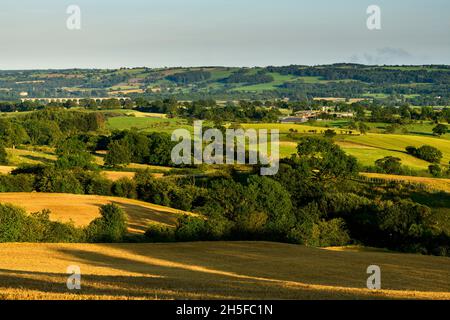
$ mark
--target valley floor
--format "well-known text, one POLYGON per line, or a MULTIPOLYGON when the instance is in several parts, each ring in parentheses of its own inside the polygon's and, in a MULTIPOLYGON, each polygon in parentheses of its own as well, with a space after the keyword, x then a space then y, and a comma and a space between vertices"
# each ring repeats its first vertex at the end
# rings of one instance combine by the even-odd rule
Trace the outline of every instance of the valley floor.
POLYGON ((441 299, 450 299, 450 262, 449 258, 367 251, 362 252, 325 250, 293 245, 262 242, 217 242, 209 243, 134 244, 0 244, 0 299, 223 299, 387 299, 416 299, 420 298, 441 299), (381 266, 382 291, 370 291, 366 289, 367 269, 369 265, 381 266), (69 291, 66 286, 67 277, 66 270, 71 264, 81 267, 81 291, 69 291))

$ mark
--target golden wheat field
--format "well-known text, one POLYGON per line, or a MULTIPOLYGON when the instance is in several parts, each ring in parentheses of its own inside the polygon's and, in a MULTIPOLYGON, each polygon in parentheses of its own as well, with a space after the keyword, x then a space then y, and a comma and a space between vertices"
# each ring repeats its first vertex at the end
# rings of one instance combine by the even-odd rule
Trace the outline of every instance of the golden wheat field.
POLYGON ((262 242, 209 242, 203 243, 133 244, 0 244, 0 299, 224 299, 423 299, 450 299, 450 262, 448 258, 378 252, 364 252, 332 251, 293 245, 262 242), (367 267, 374 264, 381 267, 382 291, 371 291, 366 289, 367 267), (67 289, 67 267, 72 265, 79 266, 81 271, 81 290, 74 292, 67 289))
POLYGON ((51 212, 50 218, 55 221, 66 222, 73 221, 76 226, 87 226, 91 221, 100 216, 99 211, 100 206, 109 203, 114 203, 123 208, 127 215, 129 230, 132 233, 144 233, 150 223, 159 223, 167 225, 174 225, 179 215, 186 214, 191 214, 183 211, 156 205, 136 200, 122 198, 92 195, 57 194, 45 193, 0 193, 0 203, 9 203, 23 208, 29 213, 40 211, 48 208, 51 212))
POLYGON ((362 176, 390 181, 397 181, 410 183, 415 184, 421 184, 435 190, 449 192, 450 194, 450 179, 433 178, 425 177, 402 176, 398 175, 381 174, 373 173, 361 173, 362 176))

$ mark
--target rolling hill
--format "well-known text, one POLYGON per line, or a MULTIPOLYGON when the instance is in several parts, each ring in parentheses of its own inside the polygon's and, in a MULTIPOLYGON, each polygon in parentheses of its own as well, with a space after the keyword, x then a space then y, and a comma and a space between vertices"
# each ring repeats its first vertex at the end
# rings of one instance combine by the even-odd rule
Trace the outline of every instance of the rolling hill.
POLYGON ((121 198, 92 195, 59 194, 41 193, 0 193, 0 203, 9 203, 23 208, 29 213, 40 211, 48 208, 51 212, 50 218, 55 221, 66 222, 73 221, 76 226, 86 226, 92 221, 99 216, 99 207, 105 204, 114 203, 121 207, 127 214, 130 233, 144 233, 150 223, 160 223, 170 226, 174 226, 178 217, 183 214, 191 214, 183 211, 161 206, 151 204, 136 200, 121 198))
POLYGON ((359 252, 323 250, 294 245, 260 242, 206 242, 202 243, 139 244, 0 244, 0 299, 424 299, 450 299, 450 262, 448 258, 366 251, 359 252), (368 265, 378 265, 381 269, 382 291, 366 290, 367 270, 368 265), (66 285, 67 277, 66 270, 71 264, 81 268, 81 291, 68 291, 66 285))

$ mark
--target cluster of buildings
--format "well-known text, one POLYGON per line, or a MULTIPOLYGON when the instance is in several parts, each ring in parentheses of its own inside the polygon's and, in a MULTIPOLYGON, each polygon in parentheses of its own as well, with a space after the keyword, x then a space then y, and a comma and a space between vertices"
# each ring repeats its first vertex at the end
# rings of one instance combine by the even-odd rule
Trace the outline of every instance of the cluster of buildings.
POLYGON ((331 117, 339 119, 348 118, 352 118, 356 115, 352 112, 335 112, 332 107, 323 107, 319 110, 304 110, 295 112, 294 116, 290 116, 281 118, 280 121, 282 123, 304 123, 310 120, 321 120, 321 118, 325 113, 329 119, 330 115, 331 117))

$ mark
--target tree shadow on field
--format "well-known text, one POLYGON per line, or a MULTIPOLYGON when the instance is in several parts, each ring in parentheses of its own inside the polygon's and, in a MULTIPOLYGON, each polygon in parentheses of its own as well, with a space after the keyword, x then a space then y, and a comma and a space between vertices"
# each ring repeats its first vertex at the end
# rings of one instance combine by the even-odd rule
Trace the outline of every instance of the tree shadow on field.
POLYGON ((419 191, 411 194, 411 199, 414 201, 427 206, 431 208, 450 208, 450 194, 446 192, 442 191, 440 192, 434 193, 423 191, 419 191))
POLYGON ((76 259, 76 263, 85 264, 91 266, 109 268, 141 275, 145 278, 151 276, 153 280, 142 282, 141 291, 156 290, 176 292, 176 299, 184 299, 197 296, 204 298, 261 299, 312 299, 316 298, 327 299, 384 298, 381 296, 373 296, 368 292, 350 287, 334 286, 315 288, 314 283, 305 283, 292 280, 281 280, 275 277, 277 270, 271 270, 271 277, 263 277, 257 274, 258 267, 250 270, 256 274, 251 276, 247 269, 254 262, 259 260, 261 264, 266 264, 267 256, 234 253, 230 251, 224 254, 218 254, 213 257, 210 252, 203 257, 186 255, 187 247, 181 246, 180 252, 174 252, 160 253, 166 249, 170 249, 169 245, 162 244, 151 246, 161 246, 149 252, 147 245, 133 245, 130 251, 128 245, 113 246, 105 245, 103 252, 111 252, 117 248, 124 249, 124 256, 117 256, 96 252, 80 250, 65 249, 57 251, 76 259), (179 255, 184 251, 184 259, 179 255), (241 259, 241 263, 232 261, 241 259))
POLYGON ((83 295, 94 296, 97 298, 111 298, 111 297, 131 299, 174 299, 178 297, 179 293, 171 292, 171 290, 161 290, 161 283, 166 281, 157 277, 143 276, 127 276, 95 275, 81 274, 81 290, 70 290, 66 287, 69 274, 61 273, 57 273, 22 271, 0 269, 0 289, 0 298, 15 299, 23 299, 36 298, 47 298, 53 295, 57 298, 63 297, 65 299, 78 299, 83 298, 83 295), (154 288, 153 290, 149 289, 145 290, 147 288, 154 288))
POLYGON ((82 275, 82 292, 77 293, 86 296, 96 295, 102 297, 160 299, 341 299, 365 299, 388 298, 384 293, 374 293, 365 289, 366 269, 369 264, 383 265, 384 285, 388 290, 391 286, 397 290, 431 290, 448 291, 449 264, 442 260, 429 262, 430 257, 421 258, 418 265, 416 256, 338 252, 307 248, 299 246, 264 242, 229 242, 223 243, 130 244, 62 245, 49 246, 48 256, 53 256, 54 266, 49 266, 49 270, 25 271, 16 271, 9 268, 0 269, 0 298, 20 290, 26 297, 27 289, 42 296, 46 293, 67 298, 81 298, 67 293, 66 284, 68 275, 63 273, 67 265, 79 265, 82 275), (2 289, 13 289, 7 290, 2 296, 2 289), (420 285, 416 281, 420 275, 420 285))
POLYGON ((54 160, 43 157, 30 155, 22 155, 21 157, 38 162, 40 162, 46 164, 52 163, 56 162, 54 160))
POLYGON ((392 255, 372 253, 368 256, 363 253, 335 252, 284 244, 266 243, 232 242, 234 243, 198 243, 113 245, 109 244, 101 245, 103 253, 77 250, 59 250, 65 254, 77 259, 82 263, 110 268, 164 279, 159 283, 164 290, 175 290, 181 292, 177 298, 187 298, 186 294, 196 294, 202 297, 211 297, 217 295, 242 299, 344 299, 387 298, 385 294, 375 294, 365 289, 367 276, 366 271, 368 265, 375 263, 385 266, 385 289, 424 291, 449 291, 450 287, 446 280, 450 274, 446 268, 447 263, 438 265, 422 261, 417 271, 416 256, 392 255), (408 266, 410 259, 416 263, 414 267, 408 266), (417 283, 418 272, 422 278, 421 283, 417 283))
POLYGON ((141 206, 129 203, 120 202, 116 201, 112 201, 113 204, 115 204, 121 208, 126 212, 128 219, 128 226, 129 232, 134 234, 138 233, 143 234, 147 230, 149 225, 156 222, 169 226, 175 226, 177 219, 179 215, 175 213, 170 213, 162 209, 160 210, 141 206))

